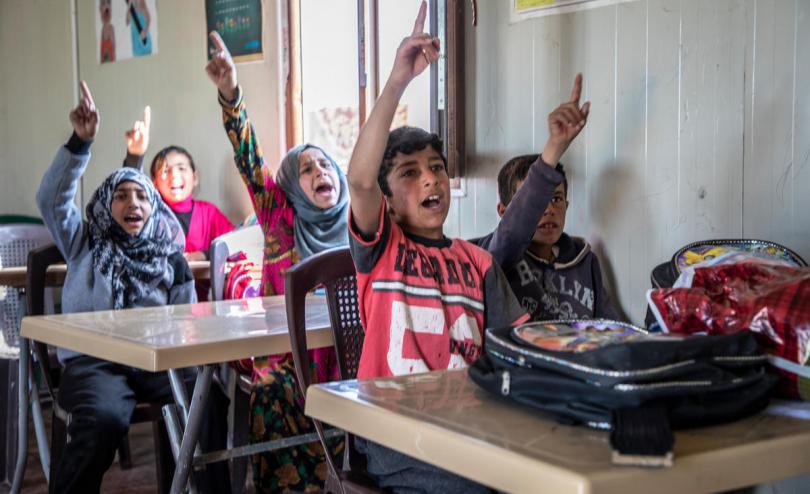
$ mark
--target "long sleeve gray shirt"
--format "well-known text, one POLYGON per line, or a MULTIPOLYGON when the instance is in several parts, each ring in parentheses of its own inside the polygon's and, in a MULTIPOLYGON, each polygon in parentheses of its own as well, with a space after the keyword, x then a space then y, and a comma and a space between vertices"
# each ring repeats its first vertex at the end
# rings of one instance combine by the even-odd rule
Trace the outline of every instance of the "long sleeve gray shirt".
MULTIPOLYGON (((100 273, 93 263, 93 258, 89 243, 88 227, 74 201, 80 179, 90 159, 89 148, 90 143, 83 142, 74 135, 68 144, 59 148, 51 165, 44 176, 36 197, 44 223, 52 234, 55 244, 67 262, 67 273, 62 291, 62 313, 85 312, 112 309, 112 292, 110 284, 100 273)), ((196 302, 193 277, 185 260, 180 253, 170 256, 165 278, 169 282, 160 284, 157 288, 131 307, 144 307, 196 302)), ((57 354, 61 362, 80 354, 58 347, 57 354)))

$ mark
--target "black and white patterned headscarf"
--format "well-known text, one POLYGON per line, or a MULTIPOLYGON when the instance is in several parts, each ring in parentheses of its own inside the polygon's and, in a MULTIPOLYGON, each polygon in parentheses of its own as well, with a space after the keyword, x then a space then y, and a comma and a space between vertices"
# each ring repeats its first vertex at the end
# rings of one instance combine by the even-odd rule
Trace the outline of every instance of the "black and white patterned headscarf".
POLYGON ((168 262, 169 255, 184 252, 185 240, 181 226, 173 213, 164 202, 148 177, 136 169, 124 167, 117 170, 108 177, 94 193, 86 208, 90 242, 94 266, 98 273, 109 281, 112 297, 112 308, 117 309, 135 306, 164 281, 169 289, 175 276, 168 262), (112 217, 111 206, 114 190, 123 182, 134 182, 144 190, 153 210, 137 236, 128 234, 112 217))

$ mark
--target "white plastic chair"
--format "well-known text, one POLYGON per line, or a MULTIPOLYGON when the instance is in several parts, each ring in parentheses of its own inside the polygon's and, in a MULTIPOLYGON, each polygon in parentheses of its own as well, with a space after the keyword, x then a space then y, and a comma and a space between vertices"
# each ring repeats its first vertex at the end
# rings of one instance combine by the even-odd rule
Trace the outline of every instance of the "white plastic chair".
POLYGON ((227 259, 231 256, 240 252, 244 252, 246 259, 261 268, 263 260, 264 236, 260 225, 253 225, 240 228, 213 239, 210 246, 210 275, 212 291, 212 300, 223 300, 224 296, 225 282, 227 275, 227 259))
MULTIPOLYGON (((5 433, 0 444, 0 485, 9 484, 13 476, 16 463, 17 441, 18 366, 16 362, 19 355, 18 345, 20 322, 25 313, 24 289, 17 287, 0 286, 0 326, 2 333, 0 340, 0 398, 3 404, 0 408, 0 429, 5 433)), ((35 248, 52 242, 52 237, 44 225, 15 223, 0 225, 0 268, 26 266, 29 251, 35 248)))
MULTIPOLYGON (((0 268, 26 266, 28 253, 31 249, 53 242, 52 237, 45 226, 32 224, 9 224, 0 226, 0 268)), ((9 358, 3 354, 7 348, 17 348, 20 322, 24 314, 24 307, 23 290, 19 288, 0 286, 0 326, 2 326, 3 340, 0 344, 0 357, 9 358)))
MULTIPOLYGON (((223 300, 226 281, 229 269, 228 257, 240 252, 244 253, 246 260, 251 262, 261 270, 263 259, 264 236, 259 224, 237 229, 214 239, 210 246, 210 276, 213 301, 223 300)), ((239 375, 229 366, 224 366, 222 378, 227 390, 230 401, 228 416, 228 448, 246 445, 249 440, 249 418, 250 380, 244 376, 239 375), (236 421, 235 417, 241 417, 245 420, 236 421)), ((239 493, 243 491, 248 467, 247 457, 231 459, 231 472, 232 492, 239 493)))

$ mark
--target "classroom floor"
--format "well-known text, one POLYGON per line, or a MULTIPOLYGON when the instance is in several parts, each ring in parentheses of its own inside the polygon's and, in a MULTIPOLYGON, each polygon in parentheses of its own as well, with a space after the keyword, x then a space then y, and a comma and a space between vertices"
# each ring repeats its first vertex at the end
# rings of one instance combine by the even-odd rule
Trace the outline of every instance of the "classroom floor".
MULTIPOLYGON (((119 465, 117 457, 105 476, 102 486, 102 492, 113 494, 151 494, 157 492, 157 486, 151 424, 147 423, 132 425, 129 436, 132 459, 132 468, 128 470, 122 470, 119 465)), ((47 494, 48 490, 47 484, 40 464, 35 437, 33 433, 33 422, 29 426, 29 439, 28 458, 22 492, 29 494, 47 494)), ((50 413, 46 413, 46 427, 50 426, 50 413)))
MULTIPOLYGON (((117 458, 104 477, 101 491, 106 494, 152 494, 157 492, 157 483, 153 444, 152 428, 150 423, 134 424, 130 429, 129 437, 132 460, 132 468, 128 470, 121 469, 117 458)), ((22 490, 26 494, 47 494, 48 488, 40 463, 34 434, 33 423, 29 423, 29 444, 26 470, 22 490)), ((50 411, 45 409, 46 426, 50 432, 50 411)), ((249 481, 244 492, 249 493, 254 492, 249 481)), ((8 492, 1 485, 0 493, 8 492)))

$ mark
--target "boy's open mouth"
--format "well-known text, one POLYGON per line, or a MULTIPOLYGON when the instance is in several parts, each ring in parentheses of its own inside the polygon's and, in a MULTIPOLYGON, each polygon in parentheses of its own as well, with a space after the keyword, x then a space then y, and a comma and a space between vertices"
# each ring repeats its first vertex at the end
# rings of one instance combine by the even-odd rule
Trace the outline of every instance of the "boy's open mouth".
POLYGON ((551 222, 546 222, 540 224, 537 229, 541 231, 545 231, 545 232, 557 229, 558 227, 557 223, 551 222))
POLYGON ((440 209, 441 205, 441 197, 438 195, 430 195, 421 202, 421 206, 427 209, 434 210, 440 209))

